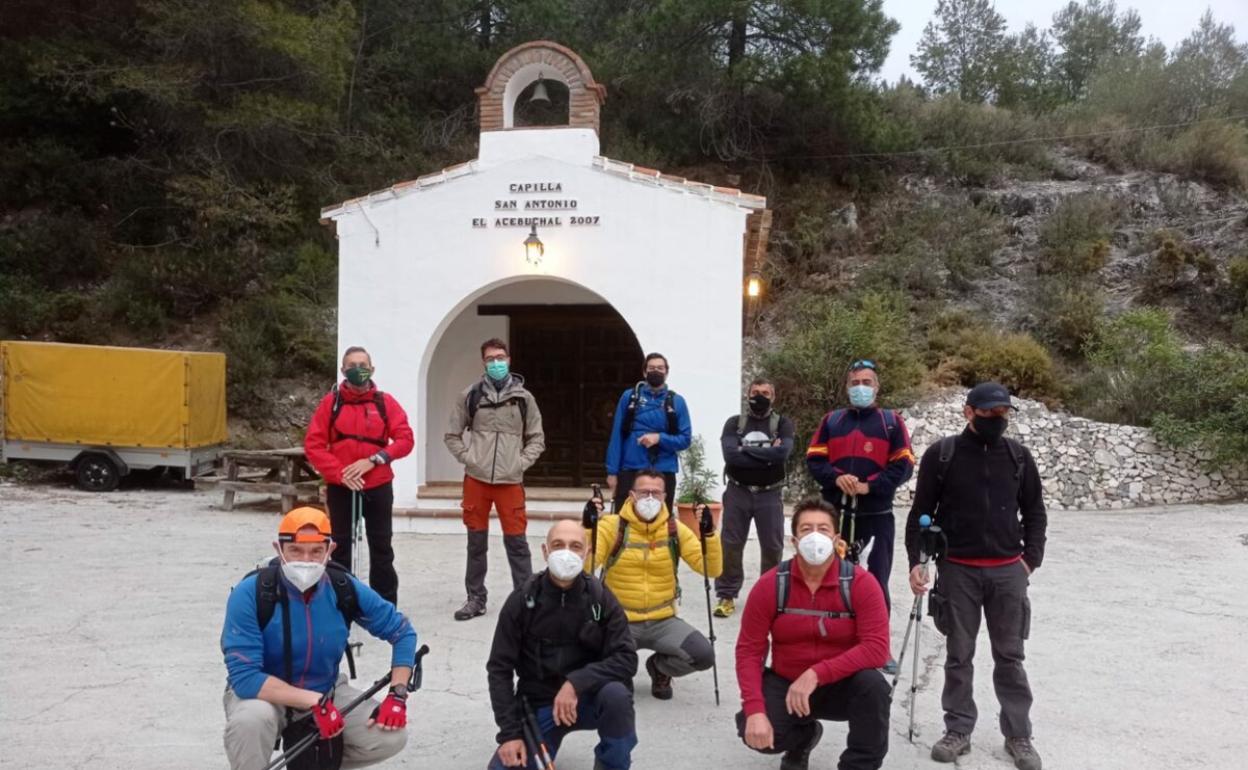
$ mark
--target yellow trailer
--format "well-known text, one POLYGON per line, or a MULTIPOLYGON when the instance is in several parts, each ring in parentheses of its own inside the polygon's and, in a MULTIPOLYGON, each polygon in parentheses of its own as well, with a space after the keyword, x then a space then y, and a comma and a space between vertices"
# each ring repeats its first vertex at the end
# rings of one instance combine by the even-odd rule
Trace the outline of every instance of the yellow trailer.
POLYGON ((112 490, 130 470, 162 467, 179 468, 187 479, 212 466, 226 439, 225 358, 224 354, 5 340, 0 343, 0 459, 67 462, 73 466, 79 486, 96 491, 112 490))

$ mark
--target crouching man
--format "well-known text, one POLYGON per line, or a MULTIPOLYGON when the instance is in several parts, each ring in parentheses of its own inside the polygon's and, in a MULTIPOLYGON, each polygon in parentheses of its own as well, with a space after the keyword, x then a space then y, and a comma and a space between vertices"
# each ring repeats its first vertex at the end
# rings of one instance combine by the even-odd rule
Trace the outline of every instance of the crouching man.
POLYGON ((221 643, 228 674, 224 703, 227 722, 223 738, 232 770, 261 770, 267 766, 280 734, 287 748, 308 732, 319 732, 320 739, 309 752, 328 764, 339 760, 344 768, 371 765, 396 755, 406 744, 406 691, 418 637, 408 620, 394 606, 329 559, 334 549, 330 519, 320 510, 306 507, 290 511, 279 523, 276 560, 243 578, 228 598, 221 643), (381 704, 363 704, 344 716, 335 705, 361 696, 338 671, 347 644, 349 624, 354 622, 392 646, 390 692, 381 704))
POLYGON ((595 749, 595 770, 625 770, 631 766, 631 752, 637 743, 632 690, 638 661, 626 614, 614 596, 595 578, 585 573, 586 537, 578 521, 560 521, 551 527, 542 550, 548 566, 509 596, 500 613, 487 666, 490 697, 497 725, 499 747, 488 766, 492 770, 509 767, 527 768, 540 743, 553 759, 568 733, 579 730, 597 730, 599 741, 595 749))
POLYGON ((884 676, 877 670, 890 658, 888 614, 879 585, 871 574, 837 556, 837 515, 833 507, 819 499, 799 503, 792 516, 791 533, 798 555, 764 574, 751 591, 743 613, 736 649, 736 666, 743 707, 736 717, 739 733, 749 747, 766 754, 783 753, 780 770, 807 770, 811 753, 822 737, 823 729, 818 720, 848 721, 847 745, 840 757, 839 770, 877 770, 883 763, 888 747, 890 692, 884 676), (764 667, 770 645, 772 668, 764 667))

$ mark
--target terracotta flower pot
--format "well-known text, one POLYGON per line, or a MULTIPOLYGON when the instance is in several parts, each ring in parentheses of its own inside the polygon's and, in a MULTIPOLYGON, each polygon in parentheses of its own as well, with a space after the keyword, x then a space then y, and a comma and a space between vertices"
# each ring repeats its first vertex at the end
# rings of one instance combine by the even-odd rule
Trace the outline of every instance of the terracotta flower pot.
MULTIPOLYGON (((696 534, 699 530, 699 521, 701 506, 690 503, 677 503, 678 520, 687 526, 696 534)), ((715 502, 709 502, 704 505, 710 508, 716 532, 719 530, 722 511, 722 504, 715 502)))

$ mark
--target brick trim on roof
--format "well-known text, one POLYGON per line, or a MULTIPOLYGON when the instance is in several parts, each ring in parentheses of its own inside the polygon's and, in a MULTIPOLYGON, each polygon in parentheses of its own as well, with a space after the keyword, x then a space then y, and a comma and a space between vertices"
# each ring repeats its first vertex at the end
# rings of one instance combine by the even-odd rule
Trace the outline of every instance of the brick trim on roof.
POLYGON ((606 98, 606 87, 595 82, 589 69, 581 57, 570 49, 555 42, 542 40, 521 44, 504 53, 497 61, 483 84, 475 90, 478 97, 478 118, 481 132, 506 130, 504 96, 508 81, 517 71, 530 64, 541 64, 555 74, 567 85, 569 92, 569 127, 590 128, 599 133, 601 107, 606 98))

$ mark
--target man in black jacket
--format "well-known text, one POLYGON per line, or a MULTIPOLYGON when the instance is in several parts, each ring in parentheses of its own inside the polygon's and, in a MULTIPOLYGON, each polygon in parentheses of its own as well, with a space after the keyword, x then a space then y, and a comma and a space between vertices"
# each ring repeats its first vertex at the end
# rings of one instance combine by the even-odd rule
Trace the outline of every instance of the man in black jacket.
POLYGON ((1008 390, 996 383, 983 383, 970 390, 963 413, 969 425, 960 435, 946 437, 927 449, 920 464, 917 487, 906 528, 911 588, 917 595, 926 592, 927 574, 919 563, 920 515, 931 514, 948 540, 929 607, 937 628, 948 637, 943 702, 946 732, 930 753, 937 762, 951 762, 970 751, 970 737, 978 717, 973 697, 973 663, 981 616, 986 617, 994 664, 993 681, 1000 708, 1000 723, 1006 750, 1020 770, 1040 770, 1042 761, 1031 742, 1032 728, 1029 714, 1033 699, 1024 667, 1024 643, 1030 630, 1029 577, 1043 561, 1047 521, 1040 476, 1032 454, 1018 442, 1003 436, 1012 406, 1008 390))
POLYGON ((726 420, 721 436, 721 447, 725 462, 726 485, 723 498, 722 542, 724 553, 724 569, 714 583, 718 601, 714 611, 716 617, 726 618, 733 614, 736 600, 744 581, 743 554, 752 519, 758 536, 761 557, 760 576, 780 563, 784 547, 785 526, 783 492, 786 481, 786 462, 794 446, 795 429, 791 420, 774 411, 775 387, 768 379, 756 378, 750 384, 748 392, 748 408, 726 420))
POLYGON ((575 730, 597 729, 600 741, 595 749, 595 770, 628 770, 636 742, 632 679, 637 669, 638 659, 626 615, 615 597, 595 578, 582 571, 587 550, 584 531, 578 521, 561 521, 552 526, 542 549, 548 567, 511 594, 501 609, 487 666, 489 688, 500 744, 488 768, 528 767, 534 740, 524 726, 526 709, 530 711, 553 760, 565 735, 575 730))

